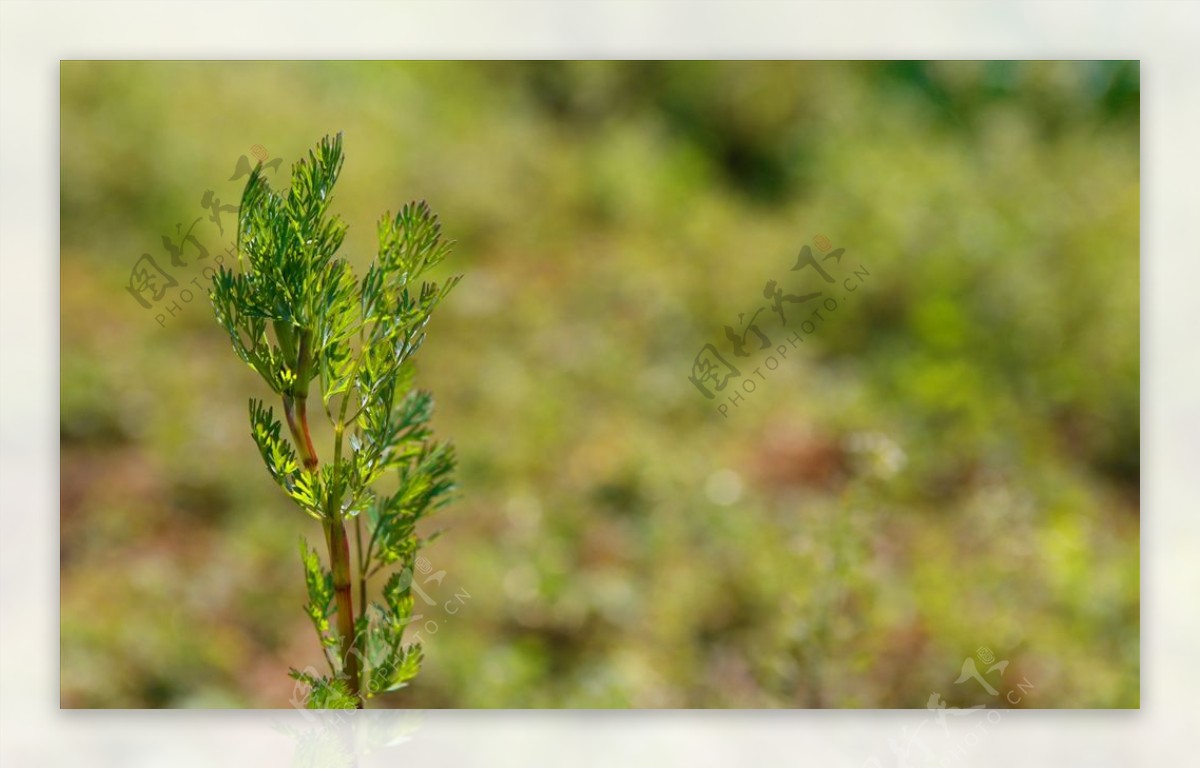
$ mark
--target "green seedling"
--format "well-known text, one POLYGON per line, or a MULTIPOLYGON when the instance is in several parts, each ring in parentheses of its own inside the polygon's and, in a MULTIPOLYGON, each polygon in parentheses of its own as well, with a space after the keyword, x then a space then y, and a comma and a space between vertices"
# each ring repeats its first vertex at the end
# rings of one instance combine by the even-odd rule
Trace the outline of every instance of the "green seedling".
POLYGON ((341 135, 326 138, 292 169, 291 187, 284 195, 270 189, 260 164, 252 173, 243 192, 238 218, 238 270, 222 268, 214 278, 210 295, 217 319, 228 333, 238 356, 262 377, 280 403, 289 441, 273 408, 252 397, 249 407, 251 433, 272 478, 300 509, 322 523, 329 567, 301 536, 300 542, 308 599, 306 610, 318 634, 330 674, 292 669, 291 676, 308 687, 307 706, 318 708, 362 707, 371 696, 402 687, 417 674, 423 654, 419 643, 405 643, 404 632, 411 619, 413 567, 418 551, 428 540, 418 536, 416 524, 447 502, 453 487, 454 453, 451 444, 435 441, 428 424, 434 406, 430 393, 414 388, 414 356, 422 344, 432 311, 459 281, 459 276, 440 284, 422 278, 449 254, 437 219, 423 202, 406 205, 396 216, 385 214, 378 223, 378 254, 359 280, 346 260, 335 257, 348 227, 329 211, 334 187, 343 163, 341 135), (310 424, 310 396, 314 387, 331 432, 330 449, 319 453, 310 424), (370 582, 386 569, 377 601, 367 604, 370 582))

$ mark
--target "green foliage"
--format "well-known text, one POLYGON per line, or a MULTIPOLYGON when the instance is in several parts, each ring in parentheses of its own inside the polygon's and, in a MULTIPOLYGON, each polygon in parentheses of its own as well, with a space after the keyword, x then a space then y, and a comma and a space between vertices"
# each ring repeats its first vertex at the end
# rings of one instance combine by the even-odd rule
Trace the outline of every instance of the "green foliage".
MULTIPOLYGON (((363 279, 376 246, 375 215, 400 192, 428 199, 461 245, 435 273, 471 276, 437 312, 416 382, 437 394, 437 438, 459 435, 457 479, 471 493, 417 528, 453 526, 453 537, 421 547, 431 572, 416 571, 410 640, 426 640, 418 683, 371 701, 401 708, 924 707, 933 690, 957 708, 990 702, 974 680, 954 685, 963 658, 985 643, 1038 687, 1024 703, 1037 707, 1137 707, 1139 692, 1138 300, 1139 170, 1136 62, 91 62, 62 63, 61 696, 63 707, 279 707, 281 673, 314 661, 290 656, 311 635, 295 543, 300 530, 328 568, 319 521, 295 516, 244 438, 250 394, 280 413, 280 399, 236 365, 204 302, 179 299, 237 232, 233 215, 194 228, 213 257, 175 270, 157 240, 197 215, 205 187, 236 206, 248 177, 226 181, 253 141, 287 162, 264 175, 286 193, 290 163, 316 144, 318 125, 344 127, 348 159, 331 208, 351 225, 340 253, 363 279), (872 277, 765 378, 726 419, 685 378, 701 343, 724 344, 723 326, 758 308, 768 278, 794 293, 810 284, 786 279, 798 249, 822 232, 872 277), (124 290, 132 260, 145 250, 181 283, 145 311, 124 290), (881 436, 908 459, 891 479, 863 482, 878 463, 860 449, 862 433, 881 436), (196 119, 198 102, 209 115, 243 114, 245 121, 196 119), (454 615, 445 606, 462 589, 472 594, 454 615)), ((787 333, 770 310, 758 319, 776 347, 787 333)), ((395 471, 380 477, 377 505, 396 491, 395 471)), ((384 603, 378 588, 404 560, 373 577, 370 599, 384 603)))
POLYGON ((305 608, 320 639, 323 649, 337 649, 337 639, 331 635, 329 619, 334 611, 334 595, 332 574, 322 567, 317 552, 309 548, 302 538, 300 544, 302 561, 304 566, 306 585, 309 602, 305 608))
POLYGON ((290 674, 293 679, 305 684, 310 688, 306 702, 307 707, 314 709, 353 709, 357 707, 357 698, 352 694, 346 681, 340 678, 314 675, 310 673, 291 669, 290 674))
POLYGON ((437 220, 425 203, 406 204, 397 215, 384 214, 378 225, 379 254, 359 282, 348 262, 335 256, 345 237, 347 226, 328 209, 343 162, 341 134, 324 140, 292 169, 291 187, 284 196, 269 187, 261 164, 252 172, 242 196, 237 233, 239 272, 223 266, 213 280, 211 298, 217 319, 226 330, 238 355, 281 397, 292 442, 283 436, 283 425, 261 400, 250 399, 251 433, 271 477, 303 511, 323 523, 329 548, 330 568, 301 540, 301 552, 309 600, 306 610, 325 650, 332 678, 293 671, 293 678, 309 686, 311 707, 353 707, 372 694, 401 687, 417 673, 422 658, 419 644, 404 645, 402 636, 412 616, 411 567, 421 544, 416 524, 447 502, 453 489, 454 453, 450 444, 434 442, 428 424, 434 407, 430 393, 412 389, 415 373, 413 357, 423 343, 431 312, 458 282, 457 276, 440 285, 423 277, 449 254, 437 220), (334 435, 332 457, 322 465, 308 422, 307 400, 313 380, 334 435), (400 564, 383 589, 383 601, 366 610, 367 580, 384 567, 400 564), (354 612, 346 521, 355 525, 359 615, 354 612), (375 485, 391 473, 397 480, 395 491, 382 496, 375 485), (366 545, 360 527, 367 517, 366 545))
POLYGON ((412 618, 414 603, 411 593, 412 570, 406 569, 391 575, 382 592, 386 605, 372 604, 379 621, 376 625, 377 631, 369 636, 367 651, 368 659, 381 661, 371 667, 370 692, 375 693, 399 689, 417 674, 422 657, 422 646, 418 643, 402 646, 402 636, 412 618))

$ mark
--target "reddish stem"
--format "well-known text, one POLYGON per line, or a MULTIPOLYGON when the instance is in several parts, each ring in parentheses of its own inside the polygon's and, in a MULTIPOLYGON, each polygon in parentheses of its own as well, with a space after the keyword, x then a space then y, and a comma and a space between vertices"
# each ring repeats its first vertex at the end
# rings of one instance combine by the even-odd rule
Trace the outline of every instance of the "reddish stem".
POLYGON ((311 437, 307 416, 306 397, 295 398, 290 395, 283 395, 284 411, 287 423, 298 452, 305 468, 310 471, 314 471, 318 465, 318 458, 311 437))

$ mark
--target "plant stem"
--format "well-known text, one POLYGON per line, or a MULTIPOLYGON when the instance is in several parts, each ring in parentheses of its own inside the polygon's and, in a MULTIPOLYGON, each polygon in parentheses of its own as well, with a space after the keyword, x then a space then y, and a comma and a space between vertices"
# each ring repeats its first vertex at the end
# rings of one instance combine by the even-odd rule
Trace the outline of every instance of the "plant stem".
MULTIPOLYGON (((310 368, 312 364, 310 346, 311 332, 301 330, 295 364, 296 379, 293 392, 283 394, 284 411, 291 433, 305 468, 314 472, 318 464, 318 458, 310 435, 307 413, 307 401, 309 382, 311 375, 310 368)), ((286 341, 288 348, 292 343, 292 334, 290 329, 283 333, 278 325, 276 329, 282 341, 286 341)))
MULTIPOLYGON (((358 708, 365 707, 360 685, 360 654, 355 630, 349 546, 340 507, 336 503, 335 489, 330 491, 325 529, 332 578, 335 596, 338 631, 341 638, 341 665, 358 708)), ((283 399, 285 416, 299 455, 307 471, 315 472, 319 463, 311 437, 306 409, 307 393, 296 395, 284 394, 283 399)), ((336 431, 337 442, 334 463, 335 469, 340 460, 341 448, 341 429, 336 431)), ((301 367, 305 365, 306 334, 301 339, 301 367)))
POLYGON ((361 511, 355 518, 356 551, 358 556, 358 573, 359 601, 360 611, 366 612, 366 591, 367 585, 366 564, 365 559, 366 555, 363 548, 362 526, 361 522, 362 516, 361 511))
POLYGON ((338 510, 335 517, 327 522, 329 553, 337 611, 338 632, 342 639, 341 649, 343 670, 349 680, 350 687, 359 709, 364 706, 360 688, 359 654, 354 620, 349 546, 343 521, 338 510))
POLYGON ((307 396, 296 397, 285 393, 283 397, 284 414, 295 445, 300 458, 306 470, 314 472, 318 465, 318 458, 312 441, 308 423, 306 403, 307 396))
POLYGON ((334 450, 332 487, 328 490, 327 523, 331 568, 337 606, 339 633, 342 638, 342 654, 343 672, 348 676, 351 691, 356 700, 356 707, 365 708, 365 699, 362 686, 359 665, 362 656, 359 646, 359 639, 355 633, 349 548, 340 501, 342 492, 342 481, 339 471, 341 465, 344 429, 344 421, 334 424, 334 450))

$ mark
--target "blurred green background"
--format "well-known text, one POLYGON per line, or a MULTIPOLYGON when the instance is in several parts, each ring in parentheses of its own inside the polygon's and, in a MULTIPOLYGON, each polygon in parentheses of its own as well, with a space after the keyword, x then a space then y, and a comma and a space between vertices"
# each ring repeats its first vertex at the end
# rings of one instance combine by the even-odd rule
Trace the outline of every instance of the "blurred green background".
MULTIPOLYGON (((460 498, 433 522, 446 533, 423 553, 417 608, 428 660, 414 684, 374 705, 429 707, 925 707, 933 694, 950 707, 1004 706, 1003 692, 1029 682, 1021 707, 1137 707, 1139 697, 1139 98, 1136 62, 629 63, 198 63, 64 62, 61 69, 61 702, 66 707, 286 707, 294 689, 285 672, 322 659, 306 617, 296 538, 322 535, 272 484, 249 437, 245 401, 267 389, 233 353, 204 296, 205 269, 232 240, 236 214, 213 221, 201 198, 237 205, 239 157, 284 159, 269 178, 286 187, 289 165, 328 133, 344 131, 347 160, 333 206, 351 226, 344 252, 361 271, 373 254, 376 217, 413 199, 427 199, 458 246, 441 273, 466 277, 433 319, 417 382, 437 395, 436 429, 460 450, 460 498), (773 369, 751 334, 748 358, 735 357, 723 329, 763 307, 767 280, 792 293, 823 290, 840 304, 773 369), (743 372, 711 401, 687 379, 706 343, 743 372), (178 282, 146 310, 126 288, 144 252, 178 282), (827 285, 812 270, 790 272, 804 244, 847 249, 827 285), (969 657, 1001 697, 958 677, 969 657), (723 415, 716 410, 749 377, 755 389, 723 415), (195 223, 177 267, 162 240, 175 242, 195 223), (852 295, 839 288, 861 266, 869 272, 852 295), (1010 665, 987 673, 989 654, 1010 665)), ((772 348, 784 343, 820 301, 757 315, 772 348)))

